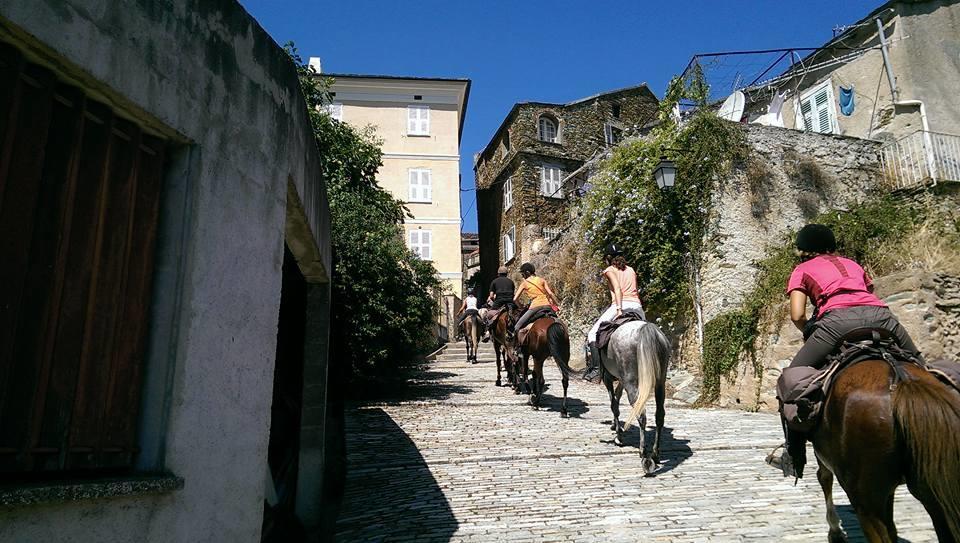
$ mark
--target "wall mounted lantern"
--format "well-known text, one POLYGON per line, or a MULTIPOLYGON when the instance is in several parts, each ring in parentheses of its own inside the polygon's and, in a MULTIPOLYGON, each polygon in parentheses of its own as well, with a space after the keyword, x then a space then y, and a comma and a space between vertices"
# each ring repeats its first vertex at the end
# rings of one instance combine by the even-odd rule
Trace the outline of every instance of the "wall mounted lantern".
POLYGON ((676 164, 672 161, 668 160, 666 156, 662 156, 653 173, 655 181, 660 189, 669 190, 674 186, 676 174, 676 164))

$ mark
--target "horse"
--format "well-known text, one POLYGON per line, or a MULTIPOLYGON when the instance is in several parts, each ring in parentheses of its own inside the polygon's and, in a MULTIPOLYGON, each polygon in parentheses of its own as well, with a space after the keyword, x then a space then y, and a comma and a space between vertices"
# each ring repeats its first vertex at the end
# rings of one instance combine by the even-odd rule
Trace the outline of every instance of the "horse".
POLYGON ((671 351, 670 342, 655 324, 644 321, 633 321, 625 324, 616 329, 610 337, 606 355, 602 357, 603 381, 608 391, 613 418, 611 429, 616 432, 615 444, 623 446, 622 435, 632 424, 634 419, 638 420, 642 438, 641 456, 644 473, 648 476, 654 473, 659 462, 660 442, 665 413, 664 409, 666 377, 671 351), (656 405, 655 421, 656 427, 652 452, 648 451, 646 435, 646 414, 645 405, 652 391, 655 395, 656 405), (623 428, 619 419, 619 404, 623 389, 626 389, 632 409, 623 428))
POLYGON ((479 316, 472 312, 467 315, 463 322, 464 331, 467 355, 467 362, 477 363, 477 358, 476 354, 478 346, 479 316))
POLYGON ((496 386, 502 386, 501 375, 502 368, 506 370, 508 382, 514 385, 517 384, 515 369, 517 364, 515 352, 515 337, 512 333, 512 325, 509 306, 501 310, 495 321, 490 326, 490 335, 494 345, 497 367, 497 373, 496 386))
POLYGON ((939 381, 930 373, 912 364, 902 365, 901 380, 894 380, 891 366, 884 360, 866 360, 841 371, 827 392, 821 421, 810 437, 818 462, 817 478, 824 493, 829 529, 828 538, 831 543, 846 541, 832 498, 833 481, 835 476, 851 502, 867 540, 873 543, 898 541, 893 517, 894 490, 905 481, 913 496, 922 503, 930 516, 940 542, 960 542, 960 394, 939 381))
POLYGON ((531 393, 528 403, 535 409, 539 408, 545 382, 543 375, 543 363, 547 357, 552 356, 560 370, 562 378, 563 396, 560 413, 562 418, 568 417, 567 402, 567 392, 571 370, 568 365, 570 356, 569 339, 566 327, 560 321, 553 317, 547 317, 536 320, 530 328, 524 343, 521 347, 523 360, 520 375, 523 388, 531 393), (533 386, 531 391, 527 379, 529 359, 532 355, 534 360, 533 375, 533 386))

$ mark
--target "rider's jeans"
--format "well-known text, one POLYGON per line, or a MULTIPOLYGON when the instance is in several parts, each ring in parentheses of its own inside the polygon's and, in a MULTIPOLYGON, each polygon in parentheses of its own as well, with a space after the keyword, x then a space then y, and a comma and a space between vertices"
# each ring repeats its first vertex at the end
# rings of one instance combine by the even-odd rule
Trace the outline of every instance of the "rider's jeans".
MULTIPOLYGON (((588 334, 588 343, 592 343, 596 342, 598 330, 602 323, 612 321, 616 316, 616 304, 611 304, 604 312, 589 331, 588 334)), ((622 300, 622 306, 623 310, 631 309, 636 310, 643 314, 642 304, 638 301, 622 300)))
POLYGON ((892 333, 901 347, 915 353, 919 352, 905 329, 887 307, 875 306, 858 306, 854 307, 840 308, 829 311, 816 321, 815 330, 805 342, 791 363, 789 367, 806 366, 821 367, 827 358, 838 346, 841 338, 848 333, 858 328, 873 327, 884 329, 892 333))

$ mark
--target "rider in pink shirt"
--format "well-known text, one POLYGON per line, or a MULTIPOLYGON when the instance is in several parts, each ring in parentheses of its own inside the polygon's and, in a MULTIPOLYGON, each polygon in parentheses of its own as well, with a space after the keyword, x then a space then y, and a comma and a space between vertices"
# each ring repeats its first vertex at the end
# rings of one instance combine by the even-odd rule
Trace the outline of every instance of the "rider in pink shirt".
MULTIPOLYGON (((790 300, 790 316, 795 326, 804 333, 805 343, 791 362, 790 367, 804 366, 823 367, 828 356, 838 348, 840 341, 845 335, 859 328, 877 328, 889 331, 903 349, 919 354, 914 342, 883 301, 873 294, 873 285, 869 276, 861 266, 853 260, 836 255, 836 240, 830 228, 820 224, 810 224, 803 227, 798 234, 796 242, 797 252, 803 262, 794 269, 785 289, 790 300), (813 318, 807 319, 806 310, 808 299, 814 307, 813 318)), ((805 436, 788 428, 784 421, 786 440, 781 458, 770 457, 769 462, 781 468, 785 476, 801 477, 805 461, 805 436)))

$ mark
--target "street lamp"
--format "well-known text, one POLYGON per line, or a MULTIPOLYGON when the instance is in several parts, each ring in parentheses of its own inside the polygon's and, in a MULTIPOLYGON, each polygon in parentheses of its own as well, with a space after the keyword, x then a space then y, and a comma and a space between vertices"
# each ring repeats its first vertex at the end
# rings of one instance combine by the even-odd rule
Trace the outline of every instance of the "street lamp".
POLYGON ((676 167, 674 162, 668 160, 666 156, 662 156, 653 173, 655 181, 660 189, 672 189, 675 183, 676 171, 676 167))

